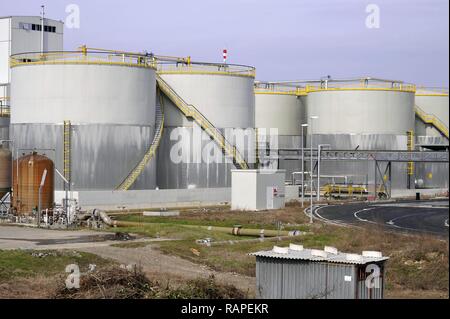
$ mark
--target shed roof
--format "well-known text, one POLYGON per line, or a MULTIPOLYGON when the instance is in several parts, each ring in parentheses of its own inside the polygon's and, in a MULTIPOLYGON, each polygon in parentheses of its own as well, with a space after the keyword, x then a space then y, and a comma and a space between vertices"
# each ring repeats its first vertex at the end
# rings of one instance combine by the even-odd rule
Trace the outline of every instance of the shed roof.
POLYGON ((343 253, 332 247, 327 247, 323 250, 305 249, 301 246, 296 245, 292 245, 288 247, 283 248, 275 246, 273 250, 265 251, 261 251, 249 254, 258 257, 272 258, 276 259, 299 260, 317 262, 325 262, 345 264, 362 265, 377 262, 388 261, 389 257, 382 256, 380 252, 366 251, 359 254, 343 253))

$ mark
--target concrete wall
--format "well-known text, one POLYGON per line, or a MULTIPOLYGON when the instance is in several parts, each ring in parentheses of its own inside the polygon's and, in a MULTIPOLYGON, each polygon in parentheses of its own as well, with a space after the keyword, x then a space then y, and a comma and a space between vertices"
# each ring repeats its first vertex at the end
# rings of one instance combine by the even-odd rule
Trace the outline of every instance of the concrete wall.
POLYGON ((231 188, 212 188, 210 189, 191 189, 169 190, 144 190, 122 191, 84 191, 78 192, 79 203, 82 209, 88 209, 95 208, 111 210, 121 210, 123 206, 126 209, 139 209, 173 207, 193 207, 224 204, 231 201, 231 188))

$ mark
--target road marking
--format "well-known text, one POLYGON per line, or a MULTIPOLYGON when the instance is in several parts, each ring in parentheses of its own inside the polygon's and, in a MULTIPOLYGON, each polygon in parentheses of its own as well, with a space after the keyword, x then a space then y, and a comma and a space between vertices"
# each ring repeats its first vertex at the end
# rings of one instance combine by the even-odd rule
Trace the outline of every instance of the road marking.
POLYGON ((445 226, 448 227, 449 227, 449 219, 447 219, 444 223, 445 226))
POLYGON ((365 222, 373 223, 375 222, 365 219, 364 219, 358 216, 358 214, 364 212, 369 211, 377 208, 373 207, 371 208, 365 208, 354 213, 354 217, 360 221, 365 222))

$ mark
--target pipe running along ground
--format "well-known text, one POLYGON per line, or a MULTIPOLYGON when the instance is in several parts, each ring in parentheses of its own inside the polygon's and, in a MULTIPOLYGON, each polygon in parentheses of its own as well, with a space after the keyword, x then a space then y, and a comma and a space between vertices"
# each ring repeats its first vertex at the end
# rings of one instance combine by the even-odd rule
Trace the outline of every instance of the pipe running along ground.
MULTIPOLYGON (((230 234, 237 236, 246 236, 269 237, 276 237, 285 236, 289 237, 301 235, 301 232, 297 230, 292 231, 278 230, 254 229, 247 229, 240 227, 226 227, 214 226, 194 225, 190 225, 180 224, 180 226, 193 229, 204 229, 204 230, 220 232, 230 234)), ((119 221, 113 220, 103 211, 98 210, 94 210, 105 224, 112 227, 134 227, 139 226, 160 224, 162 223, 131 222, 129 221, 119 221)))

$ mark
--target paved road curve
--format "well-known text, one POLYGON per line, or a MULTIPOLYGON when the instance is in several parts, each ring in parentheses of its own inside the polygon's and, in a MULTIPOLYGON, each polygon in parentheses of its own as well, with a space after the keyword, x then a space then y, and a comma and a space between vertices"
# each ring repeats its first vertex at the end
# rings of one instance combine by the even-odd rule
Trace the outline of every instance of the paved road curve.
POLYGON ((314 214, 316 218, 335 223, 355 225, 372 224, 382 225, 392 230, 396 230, 406 232, 413 232, 426 233, 448 237, 449 233, 448 219, 449 221, 449 212, 448 201, 415 201, 413 202, 387 203, 380 204, 372 203, 363 203, 343 205, 336 205, 322 206, 315 209, 314 214))

